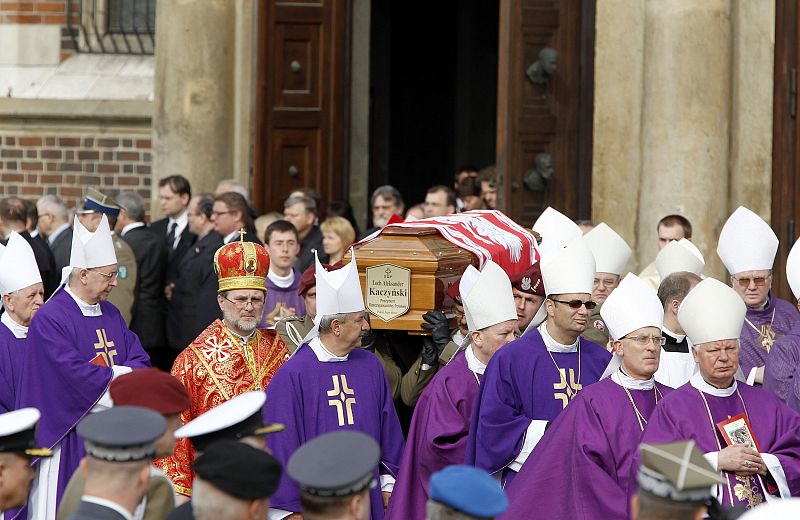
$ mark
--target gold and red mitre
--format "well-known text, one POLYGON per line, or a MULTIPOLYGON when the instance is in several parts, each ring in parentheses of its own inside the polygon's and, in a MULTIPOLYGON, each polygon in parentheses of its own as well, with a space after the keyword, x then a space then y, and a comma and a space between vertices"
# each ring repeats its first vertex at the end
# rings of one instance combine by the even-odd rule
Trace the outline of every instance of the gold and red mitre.
POLYGON ((214 266, 219 282, 218 292, 240 289, 253 289, 266 291, 265 283, 270 263, 269 255, 264 247, 256 243, 240 241, 227 244, 218 249, 214 256, 214 266))

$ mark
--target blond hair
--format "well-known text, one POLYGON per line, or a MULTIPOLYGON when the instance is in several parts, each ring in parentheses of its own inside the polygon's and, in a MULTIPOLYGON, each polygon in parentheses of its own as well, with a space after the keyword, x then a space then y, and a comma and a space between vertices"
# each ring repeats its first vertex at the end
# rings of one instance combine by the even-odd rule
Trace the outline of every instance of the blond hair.
POLYGON ((337 216, 326 219, 320 226, 321 232, 332 232, 338 235, 342 242, 343 250, 347 250, 352 245, 355 240, 355 230, 348 220, 342 217, 337 216))

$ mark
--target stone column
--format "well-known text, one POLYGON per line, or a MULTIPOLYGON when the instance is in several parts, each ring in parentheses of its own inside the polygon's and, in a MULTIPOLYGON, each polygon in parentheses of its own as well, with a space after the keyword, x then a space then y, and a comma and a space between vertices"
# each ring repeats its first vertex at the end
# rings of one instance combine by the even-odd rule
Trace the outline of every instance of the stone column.
MULTIPOLYGON (((731 108, 731 5, 730 0, 648 0, 645 5, 644 72, 644 98, 642 118, 642 180, 639 195, 637 254, 639 265, 643 266, 652 261, 657 253, 656 225, 660 218, 671 213, 679 213, 689 218, 694 228, 694 241, 706 257, 706 274, 720 276, 722 268, 715 250, 719 232, 728 214, 730 118, 731 108)), ((618 197, 636 197, 637 193, 619 186, 618 197)))
POLYGON ((234 129, 234 80, 236 39, 235 35, 237 6, 240 1, 218 0, 183 0, 158 2, 157 15, 153 127, 154 169, 154 217, 158 218, 157 179, 174 174, 184 175, 191 182, 193 192, 213 191, 220 179, 233 177, 234 129))
MULTIPOLYGON (((745 205, 769 222, 771 215, 773 118, 774 56, 775 34, 775 2, 771 0, 734 0, 732 6, 733 28, 733 56, 730 201, 729 207, 731 211, 740 205, 745 205)), ((784 239, 781 229, 776 229, 780 239, 784 239)))
MULTIPOLYGON (((645 0, 609 0, 597 3, 596 20, 594 115, 593 140, 592 215, 594 223, 605 222, 624 237, 631 247, 635 249, 637 232, 636 219, 630 217, 638 212, 638 194, 641 181, 642 97, 643 92, 645 0)), ((632 262, 631 269, 636 270, 636 265, 632 262)))

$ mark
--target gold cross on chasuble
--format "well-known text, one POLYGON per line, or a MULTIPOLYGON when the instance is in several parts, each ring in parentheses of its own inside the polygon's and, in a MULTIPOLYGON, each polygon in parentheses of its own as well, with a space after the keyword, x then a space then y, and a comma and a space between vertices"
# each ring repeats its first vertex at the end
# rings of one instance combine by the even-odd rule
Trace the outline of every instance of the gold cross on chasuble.
POLYGON ((329 406, 335 406, 337 413, 339 426, 354 425, 352 406, 356 403, 355 391, 348 386, 345 374, 331 376, 333 388, 327 391, 327 396, 334 399, 328 399, 329 406))
POLYGON ((574 369, 569 368, 569 382, 567 381, 566 372, 567 369, 559 368, 560 381, 558 383, 554 383, 553 387, 556 392, 554 394, 554 399, 562 401, 562 408, 566 408, 569 403, 577 394, 582 388, 582 384, 578 381, 576 381, 574 369))
POLYGON ((97 353, 103 357, 109 367, 114 366, 114 358, 117 354, 117 352, 114 348, 116 344, 112 341, 108 341, 107 334, 105 329, 96 329, 96 331, 98 342, 93 345, 98 352, 97 353))

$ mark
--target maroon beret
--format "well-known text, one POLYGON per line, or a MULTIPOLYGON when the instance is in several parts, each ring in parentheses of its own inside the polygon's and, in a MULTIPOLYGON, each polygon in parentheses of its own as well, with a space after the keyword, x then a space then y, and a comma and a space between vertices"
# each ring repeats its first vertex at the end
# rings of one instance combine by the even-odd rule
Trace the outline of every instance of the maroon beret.
POLYGON ((539 262, 531 266, 527 269, 509 277, 513 288, 526 293, 543 297, 545 297, 545 293, 542 278, 539 262))
POLYGON ((188 392, 181 382, 170 374, 153 368, 135 370, 113 380, 110 386, 110 395, 115 405, 124 405, 144 407, 155 411, 163 415, 179 414, 189 408, 190 400, 188 392))
MULTIPOLYGON (((315 268, 315 263, 312 263, 304 272, 301 277, 298 292, 299 296, 304 296, 306 292, 316 285, 315 268)), ((328 272, 337 270, 342 267, 342 263, 340 262, 332 266, 325 263, 321 263, 322 267, 328 272)))

